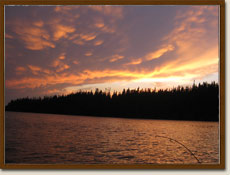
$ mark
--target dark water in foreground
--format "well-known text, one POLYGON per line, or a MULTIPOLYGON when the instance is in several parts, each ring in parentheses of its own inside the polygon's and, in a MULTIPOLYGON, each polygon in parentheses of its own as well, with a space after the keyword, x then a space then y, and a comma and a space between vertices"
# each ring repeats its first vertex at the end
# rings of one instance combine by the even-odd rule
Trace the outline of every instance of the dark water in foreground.
POLYGON ((219 163, 219 122, 172 121, 162 120, 151 120, 131 119, 111 118, 61 115, 28 113, 6 112, 6 163, 43 164, 194 164, 198 161, 182 146, 165 138, 155 137, 156 135, 165 136, 175 139, 188 147, 202 163, 219 163))

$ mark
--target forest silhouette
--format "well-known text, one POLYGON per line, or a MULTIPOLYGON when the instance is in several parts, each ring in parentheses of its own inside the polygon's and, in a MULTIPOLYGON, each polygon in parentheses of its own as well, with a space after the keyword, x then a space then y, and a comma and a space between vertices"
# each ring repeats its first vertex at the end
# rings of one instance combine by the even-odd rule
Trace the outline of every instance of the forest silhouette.
POLYGON ((64 114, 71 115, 97 116, 110 117, 134 118, 147 119, 157 119, 180 120, 212 121, 219 121, 219 85, 214 82, 210 83, 204 82, 201 84, 183 87, 182 85, 175 88, 158 90, 149 88, 150 89, 125 89, 121 92, 108 92, 97 89, 94 91, 80 91, 66 95, 58 95, 33 98, 24 98, 13 100, 5 107, 6 111, 28 112, 39 113, 64 114))

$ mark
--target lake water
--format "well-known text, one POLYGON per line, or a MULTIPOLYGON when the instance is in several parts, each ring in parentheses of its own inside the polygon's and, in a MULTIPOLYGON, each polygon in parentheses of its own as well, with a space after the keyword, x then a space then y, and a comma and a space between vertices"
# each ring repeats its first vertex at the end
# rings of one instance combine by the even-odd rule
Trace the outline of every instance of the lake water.
POLYGON ((204 164, 214 164, 219 163, 219 122, 213 122, 178 121, 160 120, 125 119, 117 118, 94 117, 82 116, 76 116, 45 114, 26 113, 12 112, 6 112, 6 135, 5 139, 6 147, 5 156, 6 154, 6 163, 41 164, 198 164, 197 160, 183 146, 176 142, 165 138, 155 136, 164 136, 174 139, 183 144, 194 153, 195 156, 204 164))

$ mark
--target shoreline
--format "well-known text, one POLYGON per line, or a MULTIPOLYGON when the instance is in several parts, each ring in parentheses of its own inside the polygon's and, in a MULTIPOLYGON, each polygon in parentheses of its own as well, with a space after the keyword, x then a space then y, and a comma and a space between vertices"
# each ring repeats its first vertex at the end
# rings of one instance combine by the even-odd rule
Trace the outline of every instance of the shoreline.
POLYGON ((61 113, 48 113, 40 112, 24 111, 15 111, 5 110, 5 112, 17 112, 24 113, 41 114, 46 114, 57 115, 74 116, 79 117, 77 116, 85 117, 89 117, 106 118, 115 118, 128 119, 145 120, 161 120, 178 121, 189 121, 206 122, 219 122, 219 120, 190 120, 176 119, 160 118, 159 117, 153 118, 141 117, 143 118, 139 117, 128 117, 114 116, 92 115, 73 114, 61 113))

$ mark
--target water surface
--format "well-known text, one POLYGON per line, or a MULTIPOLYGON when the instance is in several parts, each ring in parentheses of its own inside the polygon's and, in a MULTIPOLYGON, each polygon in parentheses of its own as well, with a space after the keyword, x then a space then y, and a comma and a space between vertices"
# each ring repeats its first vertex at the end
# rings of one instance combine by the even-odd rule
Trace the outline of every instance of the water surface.
POLYGON ((97 117, 44 114, 10 112, 6 112, 6 138, 6 148, 5 152, 6 158, 6 163, 41 164, 198 164, 197 160, 181 145, 166 138, 156 137, 157 135, 172 138, 180 142, 190 149, 202 163, 207 164, 219 163, 219 122, 213 122, 181 121, 131 119, 113 118, 97 117))

